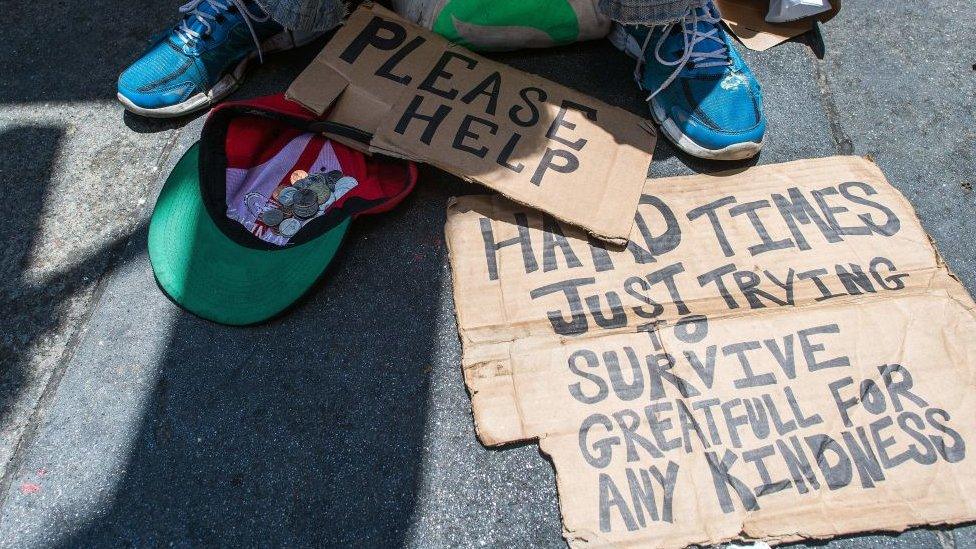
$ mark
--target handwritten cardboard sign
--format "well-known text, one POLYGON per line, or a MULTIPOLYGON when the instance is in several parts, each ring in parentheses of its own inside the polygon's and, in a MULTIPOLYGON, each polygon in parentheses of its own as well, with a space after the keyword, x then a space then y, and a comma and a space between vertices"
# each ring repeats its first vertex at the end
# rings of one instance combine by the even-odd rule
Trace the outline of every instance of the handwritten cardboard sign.
POLYGON ((518 202, 542 210, 561 220, 581 227, 600 238, 625 243, 650 162, 656 136, 646 120, 554 83, 478 56, 380 7, 368 5, 356 10, 314 61, 289 88, 286 96, 321 114, 332 105, 329 120, 374 134, 370 149, 431 164, 469 180, 481 183, 518 202))
POLYGON ((479 437, 486 446, 535 439, 554 462, 566 540, 574 547, 611 545, 677 547, 751 537, 776 542, 873 530, 900 530, 912 525, 976 520, 976 304, 942 262, 910 206, 871 161, 857 157, 836 157, 751 168, 731 173, 649 180, 641 198, 631 242, 625 250, 611 250, 574 228, 496 196, 466 196, 450 203, 447 228, 465 376, 479 437))

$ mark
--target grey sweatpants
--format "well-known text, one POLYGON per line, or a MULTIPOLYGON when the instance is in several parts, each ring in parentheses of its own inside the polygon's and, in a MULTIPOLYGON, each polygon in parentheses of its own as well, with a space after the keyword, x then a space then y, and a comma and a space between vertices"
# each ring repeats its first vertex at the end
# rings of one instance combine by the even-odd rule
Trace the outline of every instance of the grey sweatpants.
MULTIPOLYGON (((290 29, 302 31, 314 31, 331 29, 340 23, 346 14, 346 6, 342 0, 256 0, 275 21, 290 29)), ((712 0, 599 0, 600 9, 613 21, 630 24, 659 25, 676 21, 682 18, 690 9, 703 6, 712 0)), ((498 1, 521 1, 519 0, 494 0, 498 1)))

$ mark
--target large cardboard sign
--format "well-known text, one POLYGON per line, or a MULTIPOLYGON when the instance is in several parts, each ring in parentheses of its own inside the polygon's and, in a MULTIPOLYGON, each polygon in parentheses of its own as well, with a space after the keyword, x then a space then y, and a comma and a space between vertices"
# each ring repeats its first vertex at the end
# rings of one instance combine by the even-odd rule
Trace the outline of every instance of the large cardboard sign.
POLYGON ((630 244, 623 250, 609 249, 574 228, 497 196, 467 196, 450 203, 447 229, 465 376, 479 438, 488 446, 536 438, 555 466, 566 540, 573 546, 609 545, 667 547, 714 543, 741 537, 776 541, 976 520, 976 304, 942 262, 910 206, 870 161, 857 157, 838 157, 751 168, 723 174, 649 180, 641 199, 630 244))
POLYGON ((581 227, 600 238, 622 243, 627 240, 656 139, 648 121, 547 80, 480 57, 380 7, 368 5, 355 11, 314 61, 289 88, 287 96, 319 114, 332 107, 329 120, 373 134, 370 149, 431 164, 464 178, 491 187, 513 200, 548 213, 558 219, 581 227))

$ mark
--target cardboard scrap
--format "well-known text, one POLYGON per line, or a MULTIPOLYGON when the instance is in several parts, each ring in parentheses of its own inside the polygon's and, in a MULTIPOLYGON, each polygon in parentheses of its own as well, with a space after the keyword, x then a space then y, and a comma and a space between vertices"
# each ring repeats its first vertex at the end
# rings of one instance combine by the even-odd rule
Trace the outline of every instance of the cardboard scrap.
POLYGON ((320 114, 331 107, 330 121, 373 134, 370 150, 425 162, 496 190, 515 201, 533 207, 609 241, 623 243, 629 235, 656 139, 649 121, 552 82, 479 56, 376 5, 366 5, 355 11, 308 68, 290 86, 287 97, 320 114))
POLYGON ((816 21, 825 22, 832 18, 839 12, 841 5, 840 0, 831 0, 832 9, 820 15, 783 23, 769 23, 765 19, 769 4, 768 0, 715 0, 723 19, 732 32, 747 48, 757 51, 763 51, 813 29, 816 21))
POLYGON ((457 316, 463 347, 463 369, 480 441, 491 446, 535 438, 554 464, 566 539, 572 547, 615 545, 672 548, 746 538, 776 542, 976 520, 976 326, 976 304, 940 259, 910 205, 871 161, 858 157, 836 157, 757 167, 720 174, 648 180, 629 245, 623 250, 608 249, 579 230, 497 196, 464 196, 449 203, 447 228, 457 316))

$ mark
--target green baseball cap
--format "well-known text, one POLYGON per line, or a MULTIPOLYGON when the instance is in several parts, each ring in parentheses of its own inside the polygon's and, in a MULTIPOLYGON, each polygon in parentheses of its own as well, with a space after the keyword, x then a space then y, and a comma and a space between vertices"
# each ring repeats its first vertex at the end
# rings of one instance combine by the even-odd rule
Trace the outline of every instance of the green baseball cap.
POLYGON ((199 142, 186 151, 169 176, 157 200, 149 226, 148 253, 159 286, 175 303, 193 314, 218 323, 232 325, 256 324, 278 315, 300 299, 321 279, 340 247, 354 217, 389 210, 406 197, 416 183, 416 166, 401 160, 368 157, 310 130, 323 130, 320 121, 279 95, 241 103, 231 103, 214 110, 199 142))

